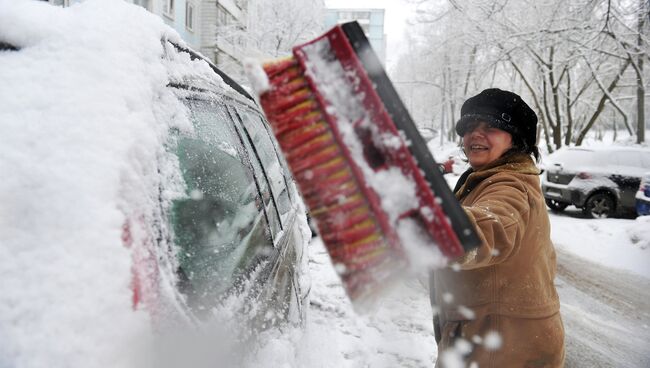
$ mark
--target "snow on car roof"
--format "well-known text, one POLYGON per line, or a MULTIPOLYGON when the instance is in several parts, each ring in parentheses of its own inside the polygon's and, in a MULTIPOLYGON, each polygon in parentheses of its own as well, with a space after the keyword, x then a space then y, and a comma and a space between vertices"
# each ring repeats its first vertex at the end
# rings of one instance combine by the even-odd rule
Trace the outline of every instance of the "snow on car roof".
POLYGON ((640 177, 641 173, 650 168, 650 149, 639 147, 614 146, 610 147, 600 147, 596 148, 588 147, 565 147, 544 158, 542 163, 547 170, 553 167, 558 167, 567 172, 587 171, 593 173, 599 173, 605 175, 613 174, 624 175, 631 177, 640 177))
POLYGON ((650 155, 650 148, 641 147, 619 146, 597 146, 595 147, 563 147, 549 155, 544 160, 545 162, 570 161, 577 163, 588 164, 594 164, 603 163, 603 159, 610 157, 610 154, 616 152, 636 152, 650 155))
POLYGON ((212 86, 227 88, 205 62, 192 62, 188 56, 165 57, 164 39, 183 45, 181 38, 159 18, 141 8, 122 1, 92 0, 66 8, 57 7, 41 1, 0 0, 0 41, 15 46, 18 51, 0 51, 0 186, 0 342, 0 366, 47 366, 51 365, 113 367, 132 366, 128 352, 133 351, 139 340, 151 334, 148 312, 133 311, 131 301, 131 253, 122 243, 123 207, 136 204, 124 203, 123 192, 137 193, 142 190, 133 179, 155 177, 155 166, 170 128, 192 129, 185 117, 185 108, 167 85, 171 78, 184 78, 183 72, 210 75, 212 86))

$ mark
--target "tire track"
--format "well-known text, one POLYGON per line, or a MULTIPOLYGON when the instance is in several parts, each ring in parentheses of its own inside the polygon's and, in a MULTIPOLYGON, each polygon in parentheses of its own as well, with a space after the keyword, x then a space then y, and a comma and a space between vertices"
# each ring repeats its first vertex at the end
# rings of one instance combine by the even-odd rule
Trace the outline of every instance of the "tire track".
POLYGON ((566 368, 575 368, 613 367, 618 368, 643 368, 650 367, 650 294, 650 280, 643 277, 613 269, 591 262, 565 251, 556 248, 558 256, 558 273, 557 286, 560 296, 562 317, 565 325, 566 368))

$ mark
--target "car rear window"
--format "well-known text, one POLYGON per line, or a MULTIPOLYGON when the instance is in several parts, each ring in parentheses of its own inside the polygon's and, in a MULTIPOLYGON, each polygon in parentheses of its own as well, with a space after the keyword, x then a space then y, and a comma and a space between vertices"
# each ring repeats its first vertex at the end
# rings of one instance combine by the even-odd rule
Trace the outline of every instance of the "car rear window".
POLYGON ((181 171, 187 187, 187 197, 173 202, 172 219, 175 243, 178 247, 179 274, 182 281, 181 288, 193 308, 201 310, 213 305, 215 300, 227 290, 236 285, 238 279, 250 272, 255 265, 271 254, 272 242, 252 166, 241 140, 225 107, 217 102, 191 99, 186 101, 194 128, 193 134, 180 134, 176 145, 181 171))

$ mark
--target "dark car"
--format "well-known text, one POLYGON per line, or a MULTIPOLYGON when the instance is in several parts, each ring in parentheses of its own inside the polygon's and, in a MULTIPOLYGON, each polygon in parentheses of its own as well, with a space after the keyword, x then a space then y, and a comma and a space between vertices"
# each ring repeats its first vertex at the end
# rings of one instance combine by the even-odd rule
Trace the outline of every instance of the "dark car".
MULTIPOLYGON (((302 318, 307 290, 301 287, 299 274, 305 243, 300 227, 305 221, 305 212, 300 210, 298 193, 293 188, 293 180, 281 155, 267 123, 254 102, 239 86, 215 68, 215 74, 219 74, 234 89, 227 92, 194 85, 185 78, 173 84, 187 108, 194 130, 192 135, 177 133, 167 149, 177 156, 189 196, 172 201, 169 216, 175 246, 181 248, 176 252, 178 288, 194 312, 205 313, 224 295, 241 291, 242 282, 253 282, 253 297, 263 300, 263 306, 275 309, 274 321, 288 320, 292 316, 302 318)), ((204 60, 195 54, 174 45, 170 52, 188 53, 198 62, 204 60)))
POLYGON ((561 211, 571 204, 582 209, 586 216, 594 218, 605 218, 617 215, 630 215, 635 213, 635 195, 638 189, 643 173, 650 168, 650 149, 630 147, 614 147, 592 148, 570 147, 559 150, 551 155, 545 160, 542 184, 542 188, 548 207, 554 211, 561 211))
POLYGON ((639 216, 646 216, 650 215, 650 172, 646 172, 642 179, 640 184, 639 189, 636 195, 636 211, 639 216))
MULTIPOLYGON (((14 253, 0 262, 4 283, 0 331, 16 353, 0 361, 10 365, 47 358, 49 350, 31 340, 51 345, 50 336, 56 336, 67 349, 54 351, 58 365, 74 366, 72 360, 97 362, 98 366, 114 366, 109 361, 119 354, 120 335, 126 344, 132 336, 147 335, 135 330, 139 321, 153 321, 153 330, 179 323, 190 328, 215 319, 220 310, 228 321, 240 318, 250 332, 291 324, 299 326, 304 322, 310 285, 305 285, 309 233, 304 206, 268 124, 258 106, 245 89, 188 46, 158 18, 140 8, 120 2, 110 6, 98 1, 62 9, 38 2, 18 2, 6 9, 0 29, 0 62, 4 70, 0 114, 3 134, 0 164, 4 178, 0 191, 4 199, 0 227, 0 251, 14 253)), ((235 332, 224 326, 230 337, 235 338, 235 332)))

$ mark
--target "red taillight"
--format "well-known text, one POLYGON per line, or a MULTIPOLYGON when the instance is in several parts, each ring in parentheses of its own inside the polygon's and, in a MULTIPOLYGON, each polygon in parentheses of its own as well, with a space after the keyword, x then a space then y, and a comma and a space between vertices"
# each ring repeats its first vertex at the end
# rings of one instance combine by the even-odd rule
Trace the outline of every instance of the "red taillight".
POLYGON ((581 172, 576 175, 577 178, 585 180, 586 179, 591 179, 592 177, 591 175, 585 172, 581 172))

